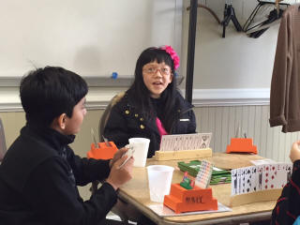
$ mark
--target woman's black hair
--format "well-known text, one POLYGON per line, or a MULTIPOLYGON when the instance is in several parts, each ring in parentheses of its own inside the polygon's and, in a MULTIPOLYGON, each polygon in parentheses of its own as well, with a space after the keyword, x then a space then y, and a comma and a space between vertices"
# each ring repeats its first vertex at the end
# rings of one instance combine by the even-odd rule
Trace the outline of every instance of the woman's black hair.
POLYGON ((44 68, 40 68, 30 72, 29 74, 22 79, 20 87, 20 96, 22 105, 26 114, 27 122, 32 123, 39 126, 48 127, 56 117, 60 116, 62 113, 66 113, 68 117, 72 118, 73 109, 78 103, 88 92, 88 86, 84 79, 75 73, 60 67, 52 67, 48 66, 44 68))
MULTIPOLYGON (((135 78, 133 84, 127 92, 131 97, 134 97, 134 100, 137 106, 142 112, 143 115, 147 118, 153 118, 156 116, 151 102, 150 92, 144 83, 143 78, 143 66, 148 63, 153 62, 161 63, 163 62, 171 68, 173 76, 175 75, 174 63, 171 57, 165 50, 153 47, 150 47, 143 51, 139 57, 136 64, 135 73, 135 78)), ((177 89, 176 78, 174 77, 172 81, 167 87, 161 95, 160 100, 164 102, 163 106, 164 117, 160 118, 167 132, 171 134, 172 125, 178 113, 177 112, 176 102, 175 98, 177 89)))

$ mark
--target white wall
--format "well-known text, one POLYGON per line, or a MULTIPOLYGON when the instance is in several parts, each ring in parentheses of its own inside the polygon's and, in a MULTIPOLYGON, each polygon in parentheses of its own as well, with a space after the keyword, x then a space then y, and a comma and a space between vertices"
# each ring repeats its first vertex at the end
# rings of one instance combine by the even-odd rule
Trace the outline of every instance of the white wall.
MULTIPOLYGON (((271 80, 279 25, 274 26, 270 28, 262 35, 256 39, 250 38, 244 33, 237 33, 231 21, 226 30, 226 37, 222 39, 222 26, 218 24, 208 11, 198 7, 198 13, 195 55, 194 82, 194 88, 199 89, 241 89, 269 88, 271 80)), ((257 0, 234 0, 230 1, 222 0, 199 0, 198 2, 207 6, 214 10, 220 19, 223 20, 223 14, 225 2, 232 2, 234 8, 239 21, 242 27, 256 5, 257 0)), ((189 11, 185 10, 190 3, 188 0, 184 0, 183 23, 183 52, 182 56, 183 67, 181 72, 184 76, 186 72, 186 63, 189 16, 189 11)))
POLYGON ((136 60, 141 51, 150 46, 158 46, 166 44, 172 45, 180 51, 181 43, 181 7, 182 1, 177 0, 91 0, 5 0, 0 3, 0 31, 1 35, 0 44, 0 76, 21 76, 35 67, 41 67, 47 65, 56 65, 65 67, 82 75, 110 76, 111 72, 115 71, 122 75, 133 75, 136 60))
MULTIPOLYGON (((181 55, 181 74, 185 76, 186 70, 189 13, 186 9, 191 0, 121 0, 63 0, 40 0, 10 0, 1 2, 0 13, 0 30, 1 34, 0 49, 0 76, 20 76, 35 66, 43 66, 48 64, 64 66, 83 75, 109 76, 112 71, 117 71, 121 75, 132 75, 137 57, 144 48, 154 45, 171 44, 181 55)), ((195 54, 194 89, 220 89, 269 88, 272 73, 277 37, 278 25, 271 28, 258 39, 249 38, 246 34, 236 32, 231 21, 227 29, 225 39, 221 37, 222 31, 222 26, 217 24, 215 20, 206 10, 198 8, 198 16, 195 54)), ((231 1, 242 26, 258 2, 254 0, 198 0, 199 3, 206 5, 216 12, 219 18, 223 19, 224 3, 231 1)), ((288 0, 292 2, 297 0, 288 0)))
MULTIPOLYGON (((89 0, 85 1, 79 0, 51 0, 46 1, 30 0, 24 1, 18 0, 2 1, 0 12, 0 27, 1 31, 0 52, 0 109, 8 111, 14 108, 20 108, 17 88, 11 89, 1 86, 2 76, 21 76, 27 71, 33 68, 32 63, 37 66, 43 66, 48 64, 64 66, 83 75, 109 76, 111 71, 117 71, 121 75, 132 75, 137 57, 143 49, 149 46, 167 44, 173 45, 181 56, 181 63, 180 74, 186 76, 186 68, 189 13, 186 9, 191 0, 89 0)), ((256 104, 258 99, 259 104, 268 104, 270 84, 279 25, 273 26, 257 39, 250 38, 244 33, 237 33, 231 21, 226 30, 226 38, 222 38, 222 28, 206 10, 199 8, 198 13, 197 32, 195 52, 194 85, 194 103, 203 102, 207 105, 219 103, 226 101, 226 105, 236 102, 240 104, 256 104), (243 100, 255 99, 250 103, 243 100)), ((256 5, 257 0, 198 0, 198 2, 209 7, 217 13, 218 17, 222 20, 225 3, 232 2, 239 20, 242 26, 256 5)), ((88 97, 88 101, 99 102, 108 101, 116 92, 101 94, 105 88, 101 87, 93 95, 92 91, 88 97)))

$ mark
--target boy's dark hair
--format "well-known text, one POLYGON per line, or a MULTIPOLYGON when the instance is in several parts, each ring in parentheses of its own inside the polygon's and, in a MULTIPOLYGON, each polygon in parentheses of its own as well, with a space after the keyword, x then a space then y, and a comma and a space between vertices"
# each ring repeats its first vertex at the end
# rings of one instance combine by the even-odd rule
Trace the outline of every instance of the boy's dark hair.
POLYGON ((175 75, 174 63, 171 57, 165 50, 153 47, 151 47, 144 50, 139 57, 136 64, 135 73, 135 77, 134 81, 132 85, 128 91, 129 94, 133 96, 138 108, 140 108, 143 114, 148 118, 153 116, 152 104, 150 98, 150 92, 144 83, 143 78, 143 66, 148 63, 156 61, 158 64, 163 62, 167 65, 170 66, 174 77, 172 82, 168 86, 165 91, 161 94, 161 98, 164 103, 164 118, 160 118, 162 121, 167 132, 171 133, 172 125, 174 121, 176 115, 177 109, 175 110, 176 105, 175 99, 177 87, 175 75))
POLYGON ((88 86, 84 79, 75 73, 60 67, 54 67, 48 66, 44 68, 40 68, 30 72, 22 80, 20 86, 20 96, 22 105, 26 114, 26 121, 41 126, 49 126, 55 118, 59 116, 63 113, 66 113, 68 117, 72 118, 73 109, 76 104, 88 93, 88 86))

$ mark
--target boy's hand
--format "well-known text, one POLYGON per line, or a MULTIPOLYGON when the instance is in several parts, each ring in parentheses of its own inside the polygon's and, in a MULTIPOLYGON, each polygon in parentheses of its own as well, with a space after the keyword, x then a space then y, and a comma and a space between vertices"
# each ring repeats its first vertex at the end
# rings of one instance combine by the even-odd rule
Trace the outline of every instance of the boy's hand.
POLYGON ((300 148, 299 150, 300 141, 295 141, 297 142, 294 142, 291 148, 290 153, 290 158, 293 163, 297 160, 299 160, 300 158, 300 148))
POLYGON ((133 167, 134 160, 132 157, 128 160, 126 164, 125 164, 120 168, 119 168, 127 158, 129 156, 124 156, 116 161, 116 162, 112 164, 112 167, 109 176, 106 181, 107 182, 113 186, 116 191, 121 185, 122 185, 131 179, 132 179, 133 167))
POLYGON ((120 149, 115 153, 115 154, 113 158, 114 159, 111 159, 109 164, 110 166, 111 169, 113 165, 118 159, 119 161, 120 157, 121 159, 124 153, 125 154, 129 149, 124 147, 120 149))

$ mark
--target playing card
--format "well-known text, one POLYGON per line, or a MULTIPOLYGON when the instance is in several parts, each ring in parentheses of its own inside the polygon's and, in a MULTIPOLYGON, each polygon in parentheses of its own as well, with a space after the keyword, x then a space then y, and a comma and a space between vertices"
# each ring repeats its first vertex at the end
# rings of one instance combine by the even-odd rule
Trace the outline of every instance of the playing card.
POLYGON ((269 175, 270 169, 270 164, 265 164, 267 165, 263 165, 262 180, 262 190, 265 190, 270 188, 270 175, 269 177, 270 173, 269 175))
POLYGON ((278 174, 278 168, 277 164, 266 164, 268 165, 264 165, 263 180, 264 185, 263 186, 263 190, 269 189, 273 189, 277 188, 279 179, 278 174))
POLYGON ((256 181, 255 183, 256 177, 254 175, 253 171, 255 170, 255 166, 252 166, 244 168, 244 174, 243 185, 244 187, 242 193, 249 193, 254 191, 255 189, 256 181))
POLYGON ((195 182, 196 185, 203 189, 207 188, 210 182, 212 174, 213 168, 213 164, 207 161, 201 161, 201 163, 198 174, 197 175, 195 182))
POLYGON ((210 133, 203 133, 199 136, 201 137, 200 148, 200 149, 209 148, 209 146, 212 134, 210 133))
POLYGON ((181 148, 184 149, 188 149, 188 142, 189 144, 188 140, 189 141, 188 137, 184 136, 182 136, 181 144, 181 148))
POLYGON ((232 195, 243 194, 257 191, 273 189, 279 189, 283 188, 290 178, 292 171, 292 164, 288 163, 272 163, 270 164, 261 164, 248 167, 241 168, 235 169, 231 171, 231 177, 232 181, 231 192, 232 195))
POLYGON ((252 187, 252 191, 255 192, 257 191, 257 178, 256 180, 257 176, 257 166, 252 166, 252 175, 251 179, 252 187))
POLYGON ((200 148, 201 144, 201 142, 202 140, 200 135, 192 137, 194 138, 194 149, 200 148))
POLYGON ((246 168, 244 167, 245 168, 240 168, 240 194, 241 194, 245 193, 246 189, 246 180, 245 176, 246 172, 246 168))
POLYGON ((188 150, 208 148, 209 148, 210 143, 212 135, 211 133, 197 133, 193 134, 189 134, 171 135, 163 135, 161 141, 160 146, 160 150, 163 151, 169 151, 188 150))
POLYGON ((291 170, 291 166, 288 166, 291 164, 283 163, 279 163, 278 165, 278 169, 279 168, 277 172, 278 176, 278 188, 282 188, 287 184, 289 175, 292 171, 291 170))
POLYGON ((241 171, 242 173, 241 168, 238 168, 237 171, 237 194, 240 194, 241 192, 241 171))
POLYGON ((264 165, 260 165, 256 166, 257 170, 256 177, 256 190, 258 191, 262 190, 263 186, 263 169, 264 165))
POLYGON ((237 169, 232 169, 231 172, 231 195, 234 196, 232 195, 237 195, 237 169))
POLYGON ((196 140, 195 136, 189 136, 188 139, 188 144, 187 142, 186 146, 190 146, 192 150, 196 149, 195 138, 196 140))
POLYGON ((254 165, 260 165, 269 164, 273 164, 277 162, 271 159, 261 159, 259 160, 250 160, 250 162, 254 165))

